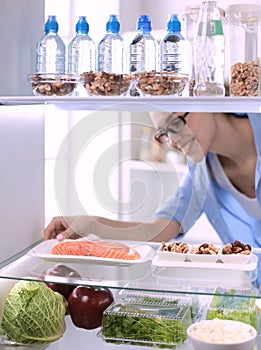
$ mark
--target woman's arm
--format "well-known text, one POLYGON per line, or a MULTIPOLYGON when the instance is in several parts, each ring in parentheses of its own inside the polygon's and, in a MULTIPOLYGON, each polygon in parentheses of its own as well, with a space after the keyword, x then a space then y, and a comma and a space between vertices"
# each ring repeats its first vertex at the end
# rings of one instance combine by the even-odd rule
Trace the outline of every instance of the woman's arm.
POLYGON ((62 240, 71 237, 74 233, 83 236, 89 234, 93 234, 105 239, 119 240, 150 241, 167 241, 177 236, 180 231, 180 224, 176 221, 163 218, 156 218, 149 222, 132 222, 113 220, 107 218, 94 216, 77 216, 73 217, 54 217, 44 231, 44 240, 55 238, 62 240))

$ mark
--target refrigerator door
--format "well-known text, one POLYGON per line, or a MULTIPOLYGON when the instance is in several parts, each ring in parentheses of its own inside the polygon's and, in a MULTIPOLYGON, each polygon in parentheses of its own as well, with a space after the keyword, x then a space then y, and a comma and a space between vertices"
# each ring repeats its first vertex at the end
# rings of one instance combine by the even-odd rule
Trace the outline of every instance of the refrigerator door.
POLYGON ((1 53, 0 58, 0 74, 1 78, 0 91, 0 95, 10 96, 27 95, 32 95, 32 90, 30 85, 27 81, 27 74, 35 72, 35 51, 37 43, 43 34, 44 12, 44 0, 1 0, 0 23, 0 49, 1 53))
POLYGON ((43 236, 44 218, 44 132, 44 112, 42 106, 22 106, 6 107, 2 106, 0 116, 0 162, 1 166, 0 177, 0 235, 1 239, 0 252, 0 262, 6 259, 32 244, 43 236))

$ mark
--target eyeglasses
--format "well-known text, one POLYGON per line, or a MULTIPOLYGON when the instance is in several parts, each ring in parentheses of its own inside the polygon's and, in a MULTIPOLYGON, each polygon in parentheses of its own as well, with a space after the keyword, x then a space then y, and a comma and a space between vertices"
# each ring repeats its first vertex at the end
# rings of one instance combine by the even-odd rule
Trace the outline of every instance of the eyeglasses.
POLYGON ((170 133, 177 134, 183 130, 186 124, 186 120, 185 119, 190 112, 187 112, 182 116, 173 117, 176 115, 173 113, 172 112, 168 118, 168 120, 166 128, 164 129, 159 130, 154 136, 154 139, 160 143, 165 143, 163 142, 168 141, 168 133, 170 133))

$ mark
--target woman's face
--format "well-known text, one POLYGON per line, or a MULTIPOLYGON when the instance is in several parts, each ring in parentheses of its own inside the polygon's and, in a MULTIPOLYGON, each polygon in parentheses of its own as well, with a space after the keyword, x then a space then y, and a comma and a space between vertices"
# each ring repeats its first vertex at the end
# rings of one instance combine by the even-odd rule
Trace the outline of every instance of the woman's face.
POLYGON ((167 131, 168 140, 167 142, 168 146, 184 153, 188 158, 194 162, 200 162, 206 154, 209 151, 214 139, 216 131, 216 122, 213 113, 186 113, 178 112, 171 115, 168 113, 163 113, 151 113, 151 117, 156 127, 160 129, 175 130, 175 125, 177 121, 177 118, 185 116, 184 126, 180 127, 180 120, 179 123, 178 133, 167 131))

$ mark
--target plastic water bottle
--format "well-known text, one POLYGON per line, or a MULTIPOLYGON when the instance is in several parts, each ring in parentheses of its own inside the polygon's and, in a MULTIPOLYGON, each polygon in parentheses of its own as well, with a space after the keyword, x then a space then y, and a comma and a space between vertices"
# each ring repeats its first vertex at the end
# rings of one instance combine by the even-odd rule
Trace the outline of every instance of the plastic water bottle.
POLYGON ((41 40, 38 43, 36 49, 36 73, 57 73, 64 74, 65 72, 66 51, 66 47, 63 41, 58 34, 58 30, 59 26, 55 16, 48 16, 48 20, 45 24, 45 33, 41 40))
POLYGON ((85 16, 80 16, 75 28, 76 28, 76 35, 71 41, 68 46, 68 73, 73 74, 81 74, 90 70, 94 71, 96 68, 96 49, 95 44, 88 34, 89 32, 89 25, 87 21, 85 16))
POLYGON ((217 2, 213 0, 203 0, 200 10, 198 19, 194 46, 195 72, 195 82, 196 84, 193 91, 195 96, 225 96, 224 79, 225 44, 220 12, 217 6, 217 2))
POLYGON ((130 45, 130 65, 129 69, 130 73, 141 72, 149 72, 153 70, 157 70, 157 43, 151 34, 152 27, 150 17, 146 15, 143 15, 138 18, 137 25, 137 34, 133 40, 130 45))
POLYGON ((177 14, 172 14, 167 24, 167 33, 159 45, 160 71, 174 72, 178 72, 186 74, 190 74, 190 44, 184 38, 181 34, 181 23, 178 18, 177 14))
POLYGON ((124 43, 123 38, 119 35, 120 29, 120 24, 118 20, 116 15, 110 15, 108 22, 106 24, 106 34, 103 38, 98 45, 98 56, 97 69, 99 72, 114 73, 124 73, 124 43))

